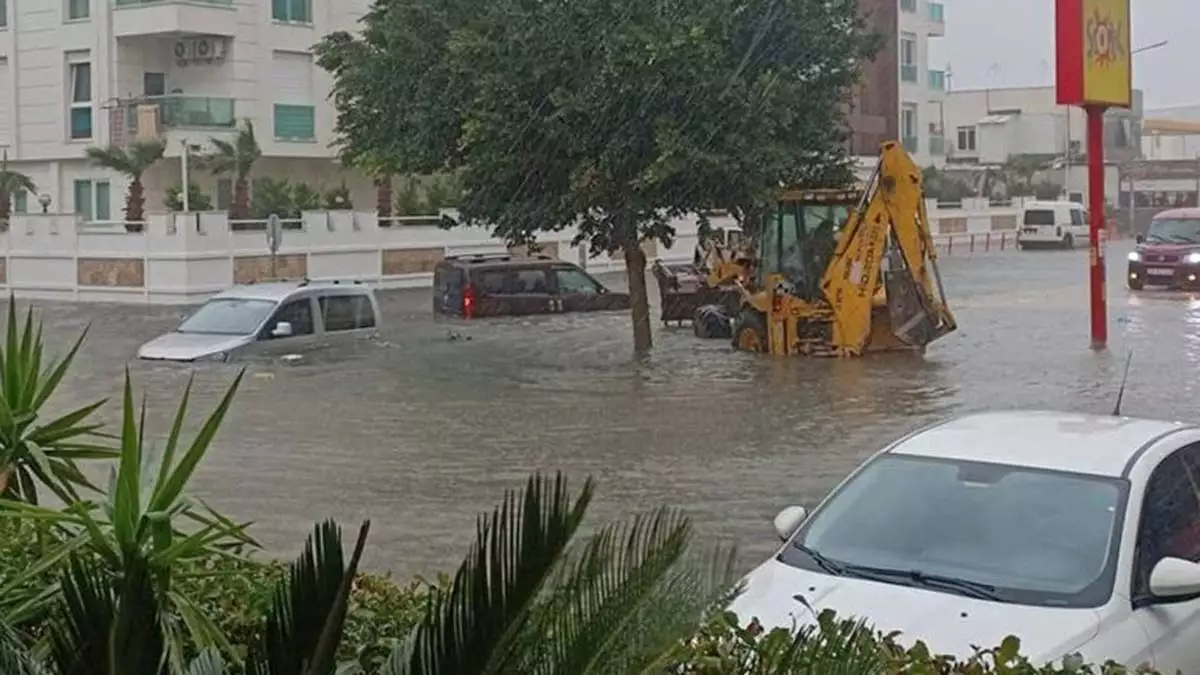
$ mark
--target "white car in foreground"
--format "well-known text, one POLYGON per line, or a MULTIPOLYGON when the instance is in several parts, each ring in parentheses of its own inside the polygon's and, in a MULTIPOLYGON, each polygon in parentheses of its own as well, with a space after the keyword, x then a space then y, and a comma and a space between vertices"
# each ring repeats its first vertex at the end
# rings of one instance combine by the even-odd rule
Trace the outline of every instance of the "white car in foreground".
POLYGON ((896 442, 860 466, 808 516, 802 507, 788 507, 774 519, 784 543, 778 554, 747 575, 745 590, 732 607, 746 623, 756 617, 766 628, 810 624, 821 611, 832 608, 839 616, 865 618, 882 630, 902 630, 902 640, 924 640, 935 652, 969 656, 973 646, 994 647, 1012 633, 1022 640, 1022 653, 1041 664, 1078 652, 1089 662, 1116 661, 1133 667, 1147 662, 1163 673, 1200 673, 1200 432, 1200 427, 1168 422, 1050 412, 1003 412, 969 415, 931 426, 896 442))

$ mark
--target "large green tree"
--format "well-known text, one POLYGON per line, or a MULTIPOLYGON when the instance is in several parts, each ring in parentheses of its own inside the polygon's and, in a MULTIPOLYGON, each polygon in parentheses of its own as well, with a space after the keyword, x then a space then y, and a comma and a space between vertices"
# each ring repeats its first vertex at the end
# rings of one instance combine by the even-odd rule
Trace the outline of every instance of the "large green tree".
POLYGON ((865 30, 854 0, 581 0, 555 3, 520 0, 391 0, 377 3, 364 19, 363 34, 334 33, 317 45, 319 64, 333 74, 338 133, 344 160, 376 174, 457 172, 463 185, 460 223, 487 225, 512 244, 527 243, 543 232, 575 227, 592 252, 624 255, 632 298, 635 348, 640 351, 652 346, 641 241, 673 242, 672 218, 715 208, 740 214, 760 203, 782 182, 834 186, 852 179, 846 147, 844 116, 849 88, 878 41, 865 30))

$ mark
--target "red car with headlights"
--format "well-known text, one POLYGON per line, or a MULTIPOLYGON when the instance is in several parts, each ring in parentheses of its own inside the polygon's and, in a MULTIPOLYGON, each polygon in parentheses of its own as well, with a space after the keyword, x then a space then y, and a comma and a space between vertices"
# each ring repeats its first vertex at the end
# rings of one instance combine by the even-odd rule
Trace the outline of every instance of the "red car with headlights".
POLYGON ((1137 236, 1137 248, 1129 254, 1127 277, 1129 289, 1140 290, 1147 286, 1157 286, 1172 289, 1200 288, 1200 208, 1185 208, 1165 211, 1155 215, 1146 234, 1137 236))

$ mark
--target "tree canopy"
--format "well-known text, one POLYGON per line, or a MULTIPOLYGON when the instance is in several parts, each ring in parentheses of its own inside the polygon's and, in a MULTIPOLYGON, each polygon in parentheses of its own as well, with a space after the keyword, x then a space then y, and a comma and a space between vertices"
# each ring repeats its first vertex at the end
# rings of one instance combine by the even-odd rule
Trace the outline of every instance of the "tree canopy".
POLYGON ((540 232, 576 226, 592 252, 624 252, 634 301, 635 344, 649 346, 649 318, 640 337, 639 292, 644 294, 644 259, 637 241, 672 242, 671 217, 714 209, 742 212, 760 203, 781 183, 838 186, 852 179, 844 116, 849 90, 879 41, 865 30, 854 0, 581 0, 566 2, 518 0, 390 0, 376 3, 363 20, 363 34, 333 33, 317 45, 318 63, 333 74, 338 136, 344 161, 379 174, 453 172, 462 180, 461 223, 487 225, 511 243, 527 243, 540 232))

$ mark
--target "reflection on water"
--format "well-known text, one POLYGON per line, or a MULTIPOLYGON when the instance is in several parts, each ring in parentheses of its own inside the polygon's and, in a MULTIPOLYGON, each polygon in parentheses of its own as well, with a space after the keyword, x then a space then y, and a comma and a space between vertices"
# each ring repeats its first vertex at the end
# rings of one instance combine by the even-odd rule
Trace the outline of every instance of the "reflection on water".
MULTIPOLYGON (((654 354, 642 361, 631 360, 629 319, 620 313, 469 322, 431 318, 426 290, 381 293, 384 324, 381 341, 307 354, 297 362, 251 361, 241 396, 196 483, 202 493, 234 516, 256 520, 259 536, 278 552, 294 552, 315 518, 374 519, 368 564, 402 573, 443 569, 461 554, 471 534, 475 515, 533 470, 563 469, 580 478, 591 473, 600 481, 599 519, 670 501, 696 514, 702 532, 739 541, 748 561, 765 556, 775 545, 769 520, 782 505, 815 502, 860 461, 892 440, 947 414, 982 408, 1043 407, 1105 412, 1111 409, 1126 346, 1136 350, 1125 407, 1128 413, 1195 418, 1185 393, 1195 387, 1200 314, 1187 300, 1170 294, 1129 296, 1120 285, 1120 270, 1111 270, 1112 315, 1127 317, 1127 331, 1114 330, 1111 355, 1088 350, 1085 251, 1036 255, 1009 253, 944 260, 943 274, 961 330, 932 345, 924 358, 890 353, 852 361, 778 359, 734 352, 725 340, 697 341, 688 330, 658 329, 654 354), (1046 303, 1026 300, 1061 293, 1046 303)), ((174 326, 186 312, 180 308, 43 304, 50 342, 62 347, 90 321, 93 329, 59 407, 118 394, 123 368, 139 344, 174 326)), ((137 384, 149 397, 151 423, 161 430, 193 368, 169 364, 133 363, 137 384)), ((196 411, 209 411, 240 365, 206 364, 196 371, 196 411)))

